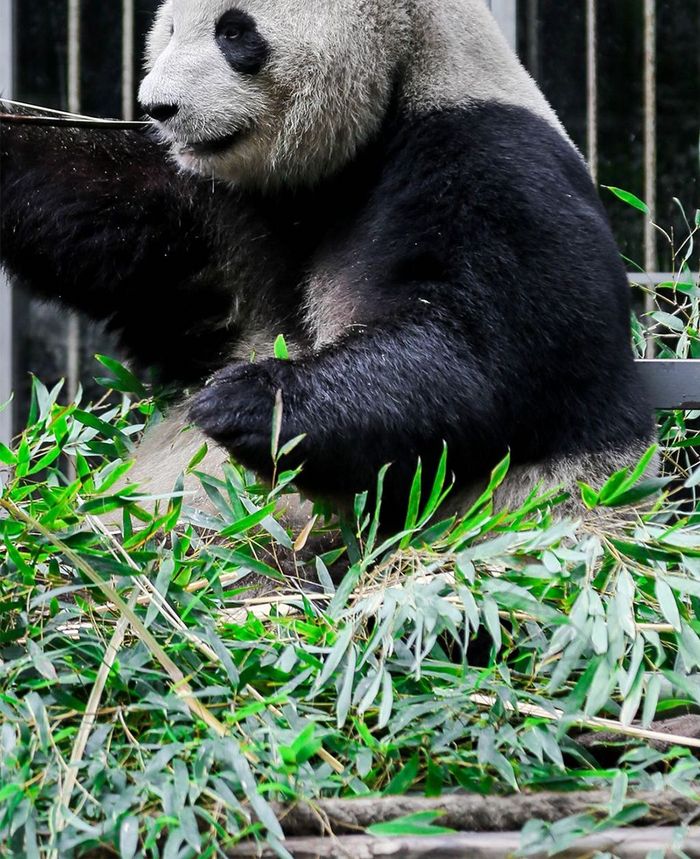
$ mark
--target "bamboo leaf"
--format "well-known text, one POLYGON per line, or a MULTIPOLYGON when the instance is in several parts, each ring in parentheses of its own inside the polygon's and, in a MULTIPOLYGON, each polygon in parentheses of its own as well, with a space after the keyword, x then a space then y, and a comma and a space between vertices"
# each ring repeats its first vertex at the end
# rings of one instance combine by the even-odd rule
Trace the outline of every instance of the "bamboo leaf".
POLYGON ((619 199, 626 203, 630 206, 647 215, 650 214, 649 206, 632 193, 617 187, 604 185, 602 187, 608 190, 612 193, 619 199))

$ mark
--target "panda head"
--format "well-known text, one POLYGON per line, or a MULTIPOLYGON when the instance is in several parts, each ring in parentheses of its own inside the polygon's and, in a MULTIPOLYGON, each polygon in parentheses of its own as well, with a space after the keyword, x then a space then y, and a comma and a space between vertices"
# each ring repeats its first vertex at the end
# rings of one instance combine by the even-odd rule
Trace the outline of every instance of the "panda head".
POLYGON ((403 0, 168 0, 160 8, 148 42, 147 73, 140 90, 142 108, 153 117, 163 140, 168 143, 177 162, 186 170, 250 187, 311 183, 343 166, 378 129, 386 113, 401 58, 407 47, 403 0))

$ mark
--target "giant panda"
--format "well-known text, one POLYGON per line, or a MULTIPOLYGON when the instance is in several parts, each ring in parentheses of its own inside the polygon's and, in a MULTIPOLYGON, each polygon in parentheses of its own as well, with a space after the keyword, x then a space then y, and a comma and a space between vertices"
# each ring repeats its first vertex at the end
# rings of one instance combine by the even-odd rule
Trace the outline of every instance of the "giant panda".
POLYGON ((635 462, 653 440, 652 411, 632 360, 627 278, 586 164, 540 91, 511 51, 481 0, 165 0, 150 35, 140 101, 155 133, 52 129, 7 124, 2 127, 2 261, 24 287, 107 324, 133 359, 179 390, 180 400, 163 424, 143 440, 131 478, 150 492, 167 491, 206 437, 211 443, 208 465, 215 469, 230 455, 264 479, 272 477, 271 432, 275 402, 282 399, 281 443, 304 436, 284 464, 303 468, 297 482, 304 494, 347 506, 356 493, 372 490, 384 464, 383 524, 399 526, 419 459, 427 486, 446 445, 455 506, 467 504, 507 452, 512 463, 499 503, 518 504, 535 485, 562 486, 576 498, 578 481, 600 482, 612 471, 635 462), (273 344, 281 333, 292 351, 289 360, 275 359, 273 344))

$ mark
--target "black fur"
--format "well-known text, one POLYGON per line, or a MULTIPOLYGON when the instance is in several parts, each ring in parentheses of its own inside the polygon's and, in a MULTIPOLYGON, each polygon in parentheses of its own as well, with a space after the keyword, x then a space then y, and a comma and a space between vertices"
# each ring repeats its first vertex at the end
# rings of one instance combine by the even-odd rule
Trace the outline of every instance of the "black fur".
POLYGON ((130 132, 71 131, 2 124, 0 138, 1 197, 0 250, 3 265, 27 287, 47 299, 83 312, 96 321, 105 321, 139 365, 154 368, 162 382, 185 385, 200 382, 225 363, 237 338, 259 324, 255 314, 262 312, 266 320, 292 336, 300 326, 298 316, 300 300, 294 259, 278 241, 273 242, 263 216, 252 203, 243 206, 235 193, 193 180, 170 166, 165 151, 146 136, 130 132))
POLYGON ((228 10, 220 19, 216 28, 216 36, 219 47, 227 61, 237 73, 253 75, 259 73, 266 63, 270 54, 270 47, 268 43, 258 30, 254 19, 249 15, 241 10, 228 10))
POLYGON ((653 436, 651 414, 630 353, 628 283, 604 213, 581 158, 556 130, 524 109, 489 104, 409 118, 395 117, 353 165, 313 190, 245 196, 174 174, 153 145, 134 136, 69 140, 57 155, 46 133, 14 131, 3 140, 3 253, 6 264, 36 289, 110 321, 139 358, 178 380, 194 381, 220 365, 248 324, 261 318, 296 342, 301 356, 290 361, 237 362, 223 370, 193 401, 192 419, 243 462, 268 477, 271 472, 270 433, 277 390, 283 398, 282 442, 306 434, 285 465, 305 464, 300 485, 312 493, 343 498, 373 486, 380 466, 393 461, 386 486, 387 525, 402 518, 406 492, 419 456, 430 473, 447 441, 450 466, 460 489, 479 481, 509 449, 515 465, 639 446, 653 436), (329 302, 345 308, 345 332, 317 351, 305 312, 304 286, 311 272, 311 309, 329 302), (328 295, 312 281, 321 270, 330 284, 328 295), (224 321, 233 304, 239 309, 228 326, 224 321))

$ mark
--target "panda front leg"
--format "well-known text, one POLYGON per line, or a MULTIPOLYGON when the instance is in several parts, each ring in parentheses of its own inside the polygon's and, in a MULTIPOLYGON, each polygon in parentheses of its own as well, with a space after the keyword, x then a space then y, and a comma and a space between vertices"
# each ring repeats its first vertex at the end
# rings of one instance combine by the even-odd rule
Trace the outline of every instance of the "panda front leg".
POLYGON ((350 501, 357 492, 374 489, 380 468, 391 462, 384 489, 383 521, 386 526, 400 525, 405 512, 407 495, 420 457, 428 482, 447 442, 452 470, 460 471, 467 460, 486 469, 508 450, 501 438, 487 379, 448 327, 437 320, 423 319, 383 325, 352 336, 316 355, 293 361, 267 360, 257 364, 234 363, 219 373, 192 401, 191 416, 200 429, 229 450, 236 459, 268 479, 273 473, 271 431, 276 398, 281 391, 283 413, 280 444, 302 435, 303 440, 281 464, 284 468, 304 466, 298 484, 309 495, 350 501))
POLYGON ((127 354, 142 367, 152 367, 164 382, 198 383, 228 360, 231 334, 220 323, 229 317, 235 284, 221 274, 234 268, 220 241, 219 219, 225 219, 232 232, 246 233, 247 215, 238 198, 186 176, 169 162, 166 151, 146 134, 130 131, 50 127, 2 122, 0 140, 0 264, 20 286, 41 297, 108 324, 127 354))

